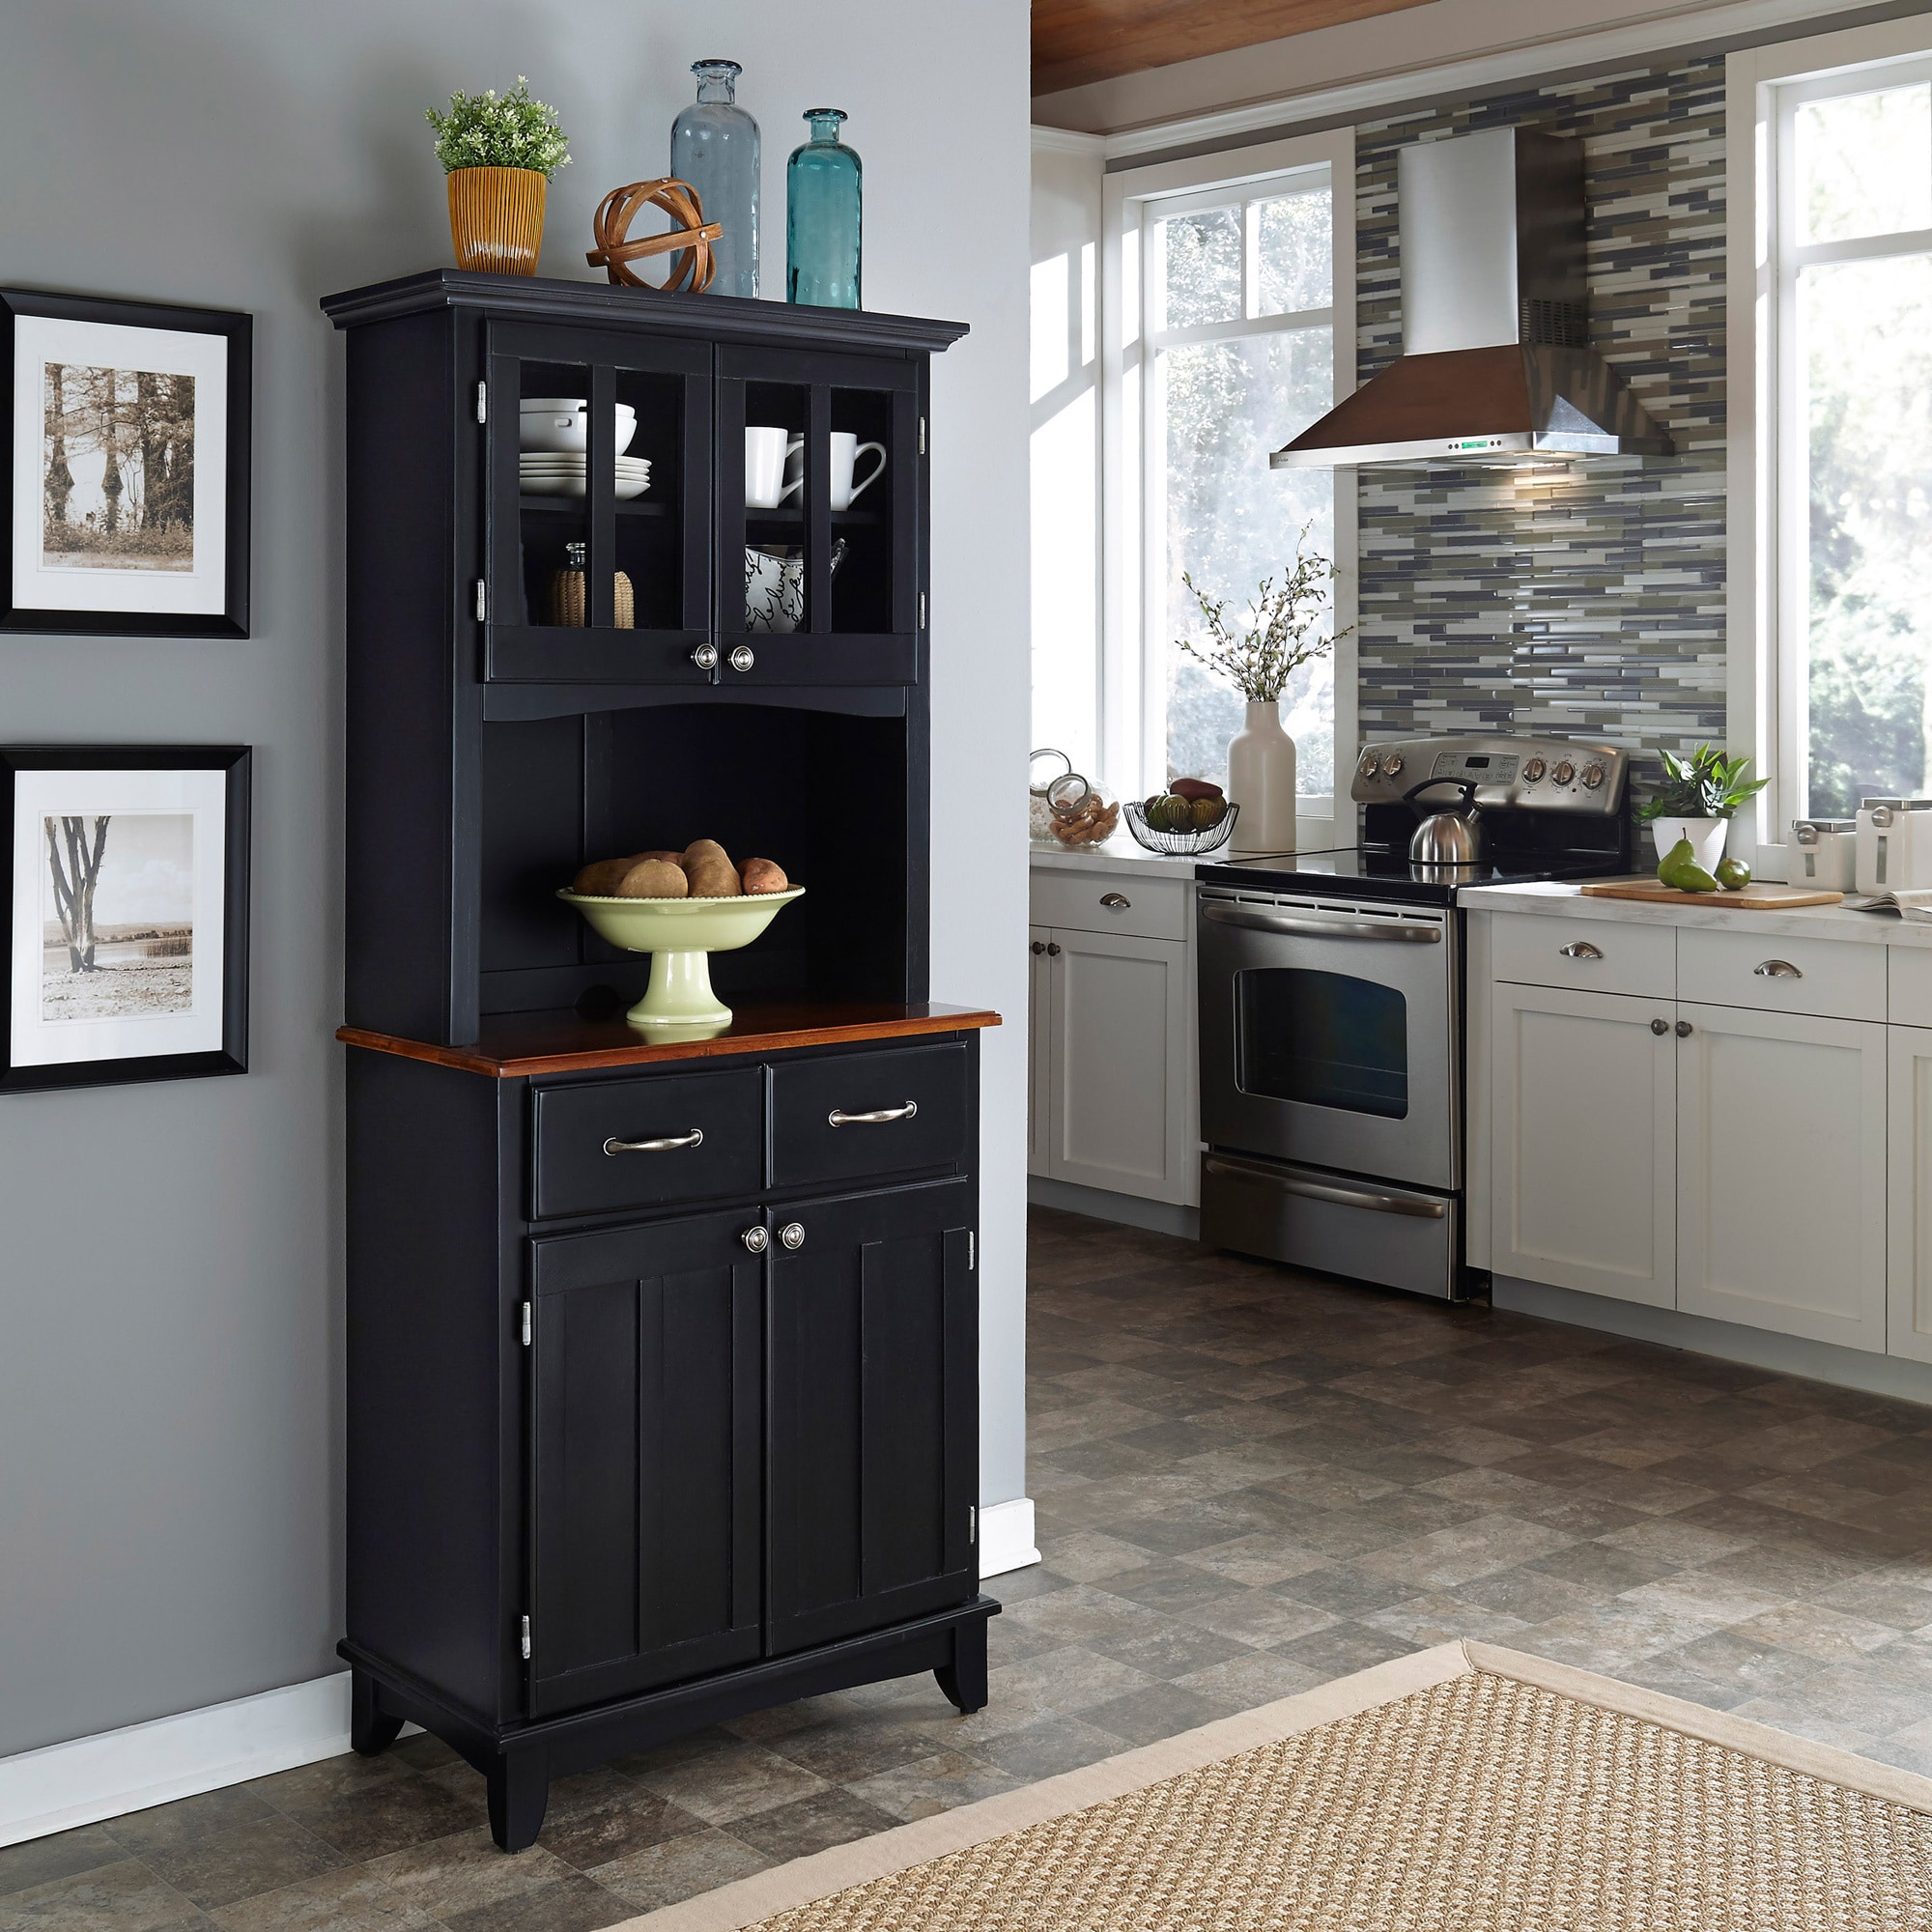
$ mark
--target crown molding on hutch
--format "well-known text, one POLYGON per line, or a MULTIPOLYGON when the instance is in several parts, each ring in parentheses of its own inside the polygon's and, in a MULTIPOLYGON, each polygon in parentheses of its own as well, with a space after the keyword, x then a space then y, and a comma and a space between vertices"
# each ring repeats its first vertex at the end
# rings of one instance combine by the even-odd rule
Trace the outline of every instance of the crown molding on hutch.
POLYGON ((1718 43, 1732 43, 1787 29, 1842 25, 1846 18, 1899 11, 1862 6, 1833 6, 1817 0, 1723 0, 1723 4, 1662 9, 1612 27, 1527 39, 1462 61, 1400 66, 1345 83, 1279 96, 1239 106, 1144 125, 1098 135, 1034 124, 1035 149, 1100 156, 1109 165, 1224 145, 1243 137, 1287 132, 1320 124, 1333 126, 1435 98, 1477 94, 1496 85, 1718 43))

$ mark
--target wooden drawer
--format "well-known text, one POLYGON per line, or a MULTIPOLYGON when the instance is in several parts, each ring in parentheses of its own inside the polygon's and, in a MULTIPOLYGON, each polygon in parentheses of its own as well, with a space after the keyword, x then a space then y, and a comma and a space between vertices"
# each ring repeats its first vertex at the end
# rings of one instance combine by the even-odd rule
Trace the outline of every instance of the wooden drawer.
POLYGON ((1887 947, 1889 982, 1888 1017, 1895 1023, 1932 1028, 1932 949, 1910 946, 1887 947))
POLYGON ((1774 933, 1679 928, 1677 995, 1684 1001, 1852 1019, 1884 1021, 1886 1014, 1886 949, 1877 944, 1780 936, 1774 933))
POLYGON ((591 1085, 537 1089, 533 1096, 534 1218, 668 1206, 758 1193, 763 1183, 763 1080, 757 1069, 635 1077, 591 1085), (702 1137, 695 1145, 626 1149, 617 1144, 684 1140, 695 1133, 702 1137))
POLYGON ((968 1047, 950 1045, 860 1053, 776 1065, 773 1069, 773 1184, 778 1187, 853 1180, 952 1164, 965 1156, 970 1110, 968 1047), (874 1114, 893 1117, 877 1120, 848 1118, 874 1114))
POLYGON ((1187 881, 1172 878, 1094 875, 1041 868, 1031 874, 1031 923, 1037 925, 1094 931, 1117 932, 1141 938, 1184 940, 1188 930, 1190 887, 1187 881))
POLYGON ((1676 992, 1676 930, 1670 926, 1523 914, 1492 915, 1492 974, 1495 980, 1670 1000, 1676 992))

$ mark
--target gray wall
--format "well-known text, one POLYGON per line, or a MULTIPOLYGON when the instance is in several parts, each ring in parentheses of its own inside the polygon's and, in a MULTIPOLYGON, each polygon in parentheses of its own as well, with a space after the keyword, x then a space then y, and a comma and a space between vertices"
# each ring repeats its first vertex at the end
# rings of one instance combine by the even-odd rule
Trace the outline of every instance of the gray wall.
POLYGON ((511 86, 520 72, 560 109, 577 158, 553 186, 544 272, 583 276, 589 212, 609 185, 661 172, 692 58, 724 52, 747 64, 741 96, 765 129, 765 293, 782 289, 782 165, 809 104, 842 103, 867 168, 867 294, 870 306, 966 319, 974 332, 937 366, 934 406, 934 997, 998 1005, 1013 1023, 987 1037, 982 1288, 985 1315, 983 1500, 1021 1494, 1025 859, 1018 778, 1027 742, 1025 387, 1027 14, 1022 0, 943 10, 878 0, 735 0, 696 10, 612 0, 433 7, 422 1, 9 0, 0 12, 0 277, 14 284, 248 309, 256 316, 254 637, 243 644, 0 639, 0 741, 244 741, 257 747, 252 1071, 244 1078, 0 1099, 0 1754, 315 1677, 333 1668, 341 1601, 341 1087, 338 1062, 342 708, 341 347, 315 308, 319 295, 448 261, 446 209, 421 111, 456 87, 511 86))

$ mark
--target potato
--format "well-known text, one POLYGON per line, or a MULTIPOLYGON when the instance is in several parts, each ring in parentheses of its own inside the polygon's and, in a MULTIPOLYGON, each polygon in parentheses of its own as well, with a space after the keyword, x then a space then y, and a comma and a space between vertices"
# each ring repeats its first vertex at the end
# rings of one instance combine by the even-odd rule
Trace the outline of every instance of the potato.
POLYGON ((681 857, 687 865, 708 858, 721 859, 729 864, 728 855, 720 842, 708 838, 701 838, 688 845, 681 857))
POLYGON ((634 858, 614 858, 592 863, 582 867, 573 881, 573 891, 581 895, 592 896, 608 896, 616 895, 619 883, 636 862, 634 858))
POLYGON ((684 855, 677 851, 658 849, 635 854, 632 863, 638 863, 647 860, 653 860, 682 866, 684 855))
POLYGON ((687 896, 692 891, 691 883, 681 867, 662 860, 644 859, 632 865, 615 889, 615 895, 636 898, 670 898, 687 896))
POLYGON ((705 856, 688 860, 686 869, 691 895, 696 897, 721 897, 740 895, 743 890, 737 870, 728 858, 705 856))
POLYGON ((755 895, 781 893, 788 890, 788 881, 783 869, 774 862, 760 858, 752 858, 745 862, 740 870, 744 892, 755 895))

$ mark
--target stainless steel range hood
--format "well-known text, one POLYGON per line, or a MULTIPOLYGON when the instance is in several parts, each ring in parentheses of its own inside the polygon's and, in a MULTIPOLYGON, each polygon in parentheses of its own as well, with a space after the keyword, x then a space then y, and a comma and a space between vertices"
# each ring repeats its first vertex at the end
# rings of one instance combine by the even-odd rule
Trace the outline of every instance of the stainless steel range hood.
POLYGON ((1397 156, 1404 352, 1396 362, 1269 457, 1272 469, 1315 468, 1391 463, 1508 464, 1535 458, 1671 453, 1672 441, 1601 355, 1587 347, 1581 142, 1529 128, 1507 128, 1403 148, 1397 156))

